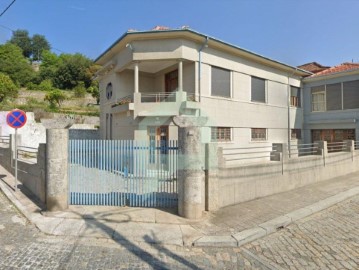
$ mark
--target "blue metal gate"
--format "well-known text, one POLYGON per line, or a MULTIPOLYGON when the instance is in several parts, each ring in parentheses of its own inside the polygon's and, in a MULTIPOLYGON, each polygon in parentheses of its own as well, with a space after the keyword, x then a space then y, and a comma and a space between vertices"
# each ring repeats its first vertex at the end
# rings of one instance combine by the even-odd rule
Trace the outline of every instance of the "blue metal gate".
POLYGON ((153 143, 136 141, 94 140, 70 140, 69 145, 69 203, 73 205, 100 205, 150 207, 173 207, 177 206, 177 156, 178 150, 177 141, 159 142, 153 143))

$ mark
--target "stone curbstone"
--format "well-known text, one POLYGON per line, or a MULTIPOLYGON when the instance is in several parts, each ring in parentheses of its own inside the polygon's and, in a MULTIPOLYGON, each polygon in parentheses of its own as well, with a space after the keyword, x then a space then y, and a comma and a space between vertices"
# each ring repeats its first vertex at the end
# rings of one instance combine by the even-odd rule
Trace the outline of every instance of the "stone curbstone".
POLYGON ((260 238, 266 235, 267 235, 267 231, 264 229, 259 227, 255 227, 255 228, 248 229, 232 235, 233 238, 237 240, 237 245, 240 246, 252 241, 260 238))
POLYGON ((199 247, 237 247, 237 240, 232 237, 233 236, 227 235, 225 236, 204 236, 194 242, 193 245, 199 247))
POLYGON ((266 233, 267 235, 277 231, 277 229, 285 227, 292 223, 292 219, 290 217, 286 216, 280 216, 278 217, 263 223, 259 225, 258 226, 266 230, 266 233))

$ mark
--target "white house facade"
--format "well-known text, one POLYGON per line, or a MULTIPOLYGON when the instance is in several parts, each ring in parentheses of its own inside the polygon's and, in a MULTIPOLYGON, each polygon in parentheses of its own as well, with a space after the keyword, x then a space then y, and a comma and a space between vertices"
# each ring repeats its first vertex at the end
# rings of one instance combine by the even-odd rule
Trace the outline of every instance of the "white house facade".
POLYGON ((276 142, 290 142, 301 140, 303 127, 303 117, 301 83, 301 77, 313 74, 307 71, 275 61, 189 29, 185 28, 173 30, 167 29, 141 32, 133 31, 127 32, 95 61, 103 67, 98 73, 101 95, 101 138, 108 139, 148 140, 177 140, 177 129, 171 117, 181 115, 204 116, 209 118, 202 130, 203 142, 216 142, 220 145, 226 145, 243 147, 257 145, 264 145, 276 142))

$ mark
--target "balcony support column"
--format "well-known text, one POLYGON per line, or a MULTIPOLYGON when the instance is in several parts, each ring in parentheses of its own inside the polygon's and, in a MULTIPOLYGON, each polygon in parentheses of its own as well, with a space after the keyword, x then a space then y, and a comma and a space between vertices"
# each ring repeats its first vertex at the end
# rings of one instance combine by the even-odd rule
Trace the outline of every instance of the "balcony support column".
POLYGON ((178 89, 179 91, 183 91, 183 61, 181 60, 179 60, 178 65, 178 89))
POLYGON ((134 71, 134 91, 135 93, 139 93, 139 66, 138 62, 135 62, 134 71))

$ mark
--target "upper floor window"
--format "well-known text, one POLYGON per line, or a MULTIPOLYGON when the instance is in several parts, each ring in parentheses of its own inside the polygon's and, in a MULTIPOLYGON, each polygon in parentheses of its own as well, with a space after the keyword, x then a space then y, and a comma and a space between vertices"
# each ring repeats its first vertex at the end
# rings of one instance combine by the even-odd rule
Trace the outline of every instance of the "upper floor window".
POLYGON ((359 80, 355 80, 357 81, 353 81, 345 82, 343 84, 343 105, 344 109, 358 109, 359 107, 359 80))
POLYGON ((231 141, 231 128, 229 127, 212 127, 211 130, 211 141, 216 142, 222 142, 231 141))
POLYGON ((326 95, 325 93, 326 99, 326 109, 327 111, 334 110, 341 110, 342 108, 342 94, 341 83, 337 83, 335 84, 330 84, 326 85, 326 95))
POLYGON ((231 85, 230 83, 231 79, 231 75, 229 70, 224 69, 217 67, 212 66, 211 71, 211 88, 212 88, 211 92, 212 96, 229 97, 231 97, 231 85))
POLYGON ((315 112, 321 111, 325 111, 325 85, 311 88, 312 104, 312 111, 315 112))
POLYGON ((108 83, 106 87, 106 96, 109 101, 112 97, 113 92, 112 87, 112 83, 108 83))
POLYGON ((263 128, 252 128, 251 131, 251 140, 254 141, 266 141, 267 139, 267 129, 263 128))
POLYGON ((290 88, 291 93, 290 94, 290 105, 294 107, 301 107, 301 97, 300 88, 292 86, 290 88))
POLYGON ((251 101, 266 103, 266 97, 265 80, 260 78, 254 77, 252 75, 251 80, 251 101))

